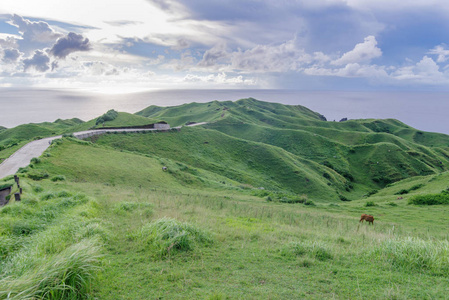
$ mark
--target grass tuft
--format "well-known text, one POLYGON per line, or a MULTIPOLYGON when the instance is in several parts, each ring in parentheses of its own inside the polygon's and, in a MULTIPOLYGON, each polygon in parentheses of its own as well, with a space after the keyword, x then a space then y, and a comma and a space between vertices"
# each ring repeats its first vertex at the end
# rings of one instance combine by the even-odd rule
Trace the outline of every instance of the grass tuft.
POLYGON ((379 259, 387 262, 393 266, 411 270, 417 270, 422 272, 429 271, 438 275, 449 276, 449 267, 448 263, 449 259, 449 241, 440 241, 424 240, 410 237, 403 239, 390 239, 383 242, 375 247, 371 254, 375 259, 379 259))
POLYGON ((95 278, 95 274, 100 270, 99 264, 100 256, 100 248, 95 239, 86 239, 69 247, 60 253, 51 256, 43 258, 31 268, 21 275, 17 277, 11 275, 0 280, 0 298, 15 299, 86 299, 92 288, 92 282, 95 278))
POLYGON ((193 225, 186 223, 182 223, 174 219, 167 218, 163 218, 144 225, 136 235, 135 238, 139 239, 142 243, 150 246, 156 252, 157 256, 163 257, 169 255, 174 252, 181 251, 186 251, 193 250, 198 245, 206 246, 212 243, 212 238, 209 234, 193 225))

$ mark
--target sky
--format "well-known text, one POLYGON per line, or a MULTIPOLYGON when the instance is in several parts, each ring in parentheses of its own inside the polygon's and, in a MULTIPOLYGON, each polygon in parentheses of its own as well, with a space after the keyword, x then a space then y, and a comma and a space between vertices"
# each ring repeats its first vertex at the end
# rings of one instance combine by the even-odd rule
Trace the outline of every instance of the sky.
POLYGON ((197 88, 330 90, 381 91, 449 91, 449 1, 445 0, 193 0, 186 1, 166 0, 2 0, 0 7, 0 87, 73 89, 109 93, 128 93, 154 89, 197 88))

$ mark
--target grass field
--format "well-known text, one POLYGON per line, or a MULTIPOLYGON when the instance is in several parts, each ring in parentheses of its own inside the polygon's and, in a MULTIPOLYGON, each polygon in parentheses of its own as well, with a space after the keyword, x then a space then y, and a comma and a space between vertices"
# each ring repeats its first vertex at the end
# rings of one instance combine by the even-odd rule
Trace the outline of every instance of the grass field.
MULTIPOLYGON (((277 120, 288 128, 254 125, 243 126, 241 132, 229 117, 229 129, 222 123, 223 103, 212 103, 210 107, 192 104, 191 109, 220 108, 218 122, 201 128, 185 128, 178 132, 138 134, 111 134, 84 141, 68 138, 55 141, 50 148, 19 175, 23 193, 21 202, 10 201, 0 212, 0 299, 354 299, 363 298, 386 299, 445 299, 449 293, 449 234, 447 230, 448 205, 409 205, 412 197, 441 193, 449 188, 449 172, 431 161, 446 154, 445 137, 428 135, 437 146, 430 145, 428 140, 413 142, 414 133, 402 138, 396 135, 405 125, 391 121, 370 125, 373 121, 354 121, 340 126, 354 126, 356 133, 337 142, 312 130, 294 129, 287 118, 277 120), (389 182, 375 182, 373 176, 396 174, 399 169, 404 171, 389 182), (374 225, 358 222, 362 213, 374 215, 374 225), (381 161, 381 166, 366 164, 370 161, 381 161), (304 148, 291 142, 295 136, 304 148), (344 202, 340 196, 351 197, 344 202)), ((276 105, 267 107, 281 115, 293 118, 305 113, 304 124, 317 123, 321 116, 307 110, 292 111, 276 105)), ((315 130, 341 132, 336 123, 315 130)), ((269 115, 259 102, 253 111, 269 115)), ((163 114, 163 110, 153 107, 146 112, 163 114)), ((226 102, 226 114, 233 108, 226 102)), ((247 108, 252 103, 247 101, 242 106, 247 108)), ((10 183, 12 178, 5 178, 2 182, 10 183)))

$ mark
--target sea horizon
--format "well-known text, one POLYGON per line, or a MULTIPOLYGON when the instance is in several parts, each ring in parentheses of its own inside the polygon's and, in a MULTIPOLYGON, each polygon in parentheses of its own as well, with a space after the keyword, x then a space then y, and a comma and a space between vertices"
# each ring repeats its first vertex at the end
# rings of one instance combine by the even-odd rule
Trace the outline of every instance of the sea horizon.
POLYGON ((306 91, 283 89, 186 89, 154 90, 125 94, 110 94, 90 93, 73 90, 2 88, 0 96, 0 104, 2 108, 0 115, 0 125, 9 128, 29 123, 53 122, 58 119, 78 118, 85 121, 98 117, 110 109, 131 113, 135 113, 151 105, 164 106, 175 106, 191 102, 232 101, 251 97, 261 101, 274 102, 291 105, 301 105, 325 116, 328 121, 338 121, 344 118, 351 119, 396 119, 419 130, 449 134, 449 122, 447 122, 447 112, 449 108, 448 93, 443 92, 371 91, 306 91))

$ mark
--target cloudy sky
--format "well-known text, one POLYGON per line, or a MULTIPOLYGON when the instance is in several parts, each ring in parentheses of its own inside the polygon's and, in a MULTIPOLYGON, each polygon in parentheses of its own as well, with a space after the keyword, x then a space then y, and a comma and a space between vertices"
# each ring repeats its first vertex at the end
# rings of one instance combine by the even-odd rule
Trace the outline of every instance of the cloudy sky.
POLYGON ((449 91, 449 2, 445 0, 192 0, 185 1, 165 0, 3 0, 0 6, 0 87, 32 88, 64 88, 110 92, 128 92, 159 88, 265 88, 315 90, 396 90, 449 91))

